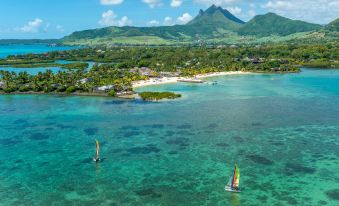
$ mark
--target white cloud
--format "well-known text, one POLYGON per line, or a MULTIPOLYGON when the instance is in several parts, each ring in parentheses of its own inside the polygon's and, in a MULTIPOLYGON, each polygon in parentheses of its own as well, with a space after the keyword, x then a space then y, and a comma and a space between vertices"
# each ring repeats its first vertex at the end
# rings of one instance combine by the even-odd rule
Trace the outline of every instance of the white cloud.
POLYGON ((117 25, 121 27, 124 26, 131 26, 132 25, 132 21, 126 16, 124 16, 119 20, 117 25))
POLYGON ((100 3, 103 5, 117 5, 123 3, 124 0, 100 0, 100 3))
POLYGON ((51 23, 46 23, 44 27, 43 31, 46 32, 48 31, 51 25, 49 24, 51 23))
POLYGON ((242 13, 242 9, 239 7, 226 7, 227 10, 234 15, 241 15, 242 13))
POLYGON ((339 4, 339 0, 297 0, 299 1, 293 0, 270 0, 261 6, 268 11, 273 12, 286 17, 294 19, 298 19, 306 21, 324 24, 329 22, 337 18, 338 18, 339 4))
POLYGON ((64 30, 63 26, 59 25, 56 26, 56 31, 60 33, 63 33, 64 31, 64 30))
POLYGON ((188 13, 184 13, 183 15, 177 18, 178 25, 179 24, 185 24, 192 20, 194 18, 188 13))
POLYGON ((211 6, 213 4, 217 6, 221 6, 223 7, 227 6, 231 4, 237 3, 241 0, 192 0, 196 3, 201 4, 208 6, 211 6))
POLYGON ((141 1, 149 5, 150 9, 151 8, 159 7, 163 5, 161 1, 162 0, 143 0, 141 1))
POLYGON ((163 25, 166 26, 170 26, 174 25, 174 23, 172 17, 167 16, 167 17, 164 18, 163 25))
POLYGON ((40 30, 43 23, 43 20, 42 20, 38 18, 34 19, 36 20, 31 21, 30 20, 27 24, 20 28, 21 31, 27 33, 38 33, 40 30))
POLYGON ((124 16, 120 19, 121 20, 117 19, 117 15, 111 10, 107 10, 109 11, 103 12, 102 17, 99 21, 99 24, 103 26, 118 26, 122 27, 123 26, 127 26, 132 25, 132 21, 126 16, 124 16))
POLYGON ((252 18, 253 17, 256 15, 256 11, 254 9, 250 9, 248 12, 248 17, 252 18))
POLYGON ((160 22, 156 20, 152 20, 148 22, 147 25, 150 26, 159 26, 160 22))
POLYGON ((180 7, 182 5, 183 1, 184 0, 171 0, 171 5, 170 3, 171 7, 180 7))

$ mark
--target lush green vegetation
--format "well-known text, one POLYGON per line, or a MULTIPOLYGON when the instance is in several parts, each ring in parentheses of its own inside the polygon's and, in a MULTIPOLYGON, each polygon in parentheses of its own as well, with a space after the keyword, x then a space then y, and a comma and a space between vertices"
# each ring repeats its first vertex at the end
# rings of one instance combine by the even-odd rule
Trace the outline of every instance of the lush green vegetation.
POLYGON ((241 28, 239 30, 239 35, 253 35, 262 36, 279 35, 284 36, 300 32, 313 31, 321 28, 321 25, 313 24, 301 21, 288 19, 289 18, 282 17, 273 13, 269 13, 265 15, 258 15, 248 22, 241 28))
POLYGON ((180 98, 181 96, 181 94, 177 94, 172 92, 142 92, 138 94, 143 100, 148 101, 157 101, 163 99, 171 99, 180 98))
POLYGON ((14 92, 19 93, 44 93, 67 94, 77 93, 78 94, 92 94, 97 93, 106 94, 112 96, 119 92, 127 92, 132 91, 132 87, 131 82, 133 81, 145 79, 147 77, 141 76, 137 73, 132 73, 124 69, 117 69, 113 66, 109 64, 97 65, 96 63, 89 72, 83 69, 75 69, 60 71, 54 74, 49 69, 45 72, 41 72, 36 75, 31 75, 26 72, 22 72, 18 73, 5 71, 0 70, 0 81, 3 85, 0 88, 4 93, 10 93, 14 92), (113 85, 108 89, 101 89, 99 88, 106 85, 113 85))
POLYGON ((206 44, 240 44, 272 42, 294 41, 298 43, 303 42, 316 42, 320 43, 338 41, 338 21, 334 21, 328 25, 324 26, 286 18, 273 13, 269 13, 265 15, 256 15, 253 19, 246 23, 236 17, 226 10, 213 5, 205 11, 201 10, 197 16, 191 21, 185 25, 180 25, 153 27, 109 27, 76 32, 62 39, 63 44, 80 45, 159 45, 184 45, 193 44, 197 45, 206 44))
POLYGON ((229 71, 272 72, 298 72, 300 66, 324 67, 338 67, 339 51, 339 43, 334 43, 311 45, 285 44, 276 44, 256 46, 222 47, 218 46, 200 47, 109 47, 84 48, 67 51, 55 51, 44 54, 34 54, 11 56, 5 59, 0 60, 2 64, 6 63, 8 67, 23 64, 53 64, 59 60, 70 60, 78 62, 58 65, 65 69, 55 73, 48 71, 33 76, 24 71, 18 74, 13 72, 1 71, 0 76, 0 89, 5 93, 18 92, 54 93, 71 94, 99 94, 113 96, 132 91, 132 81, 144 80, 150 77, 173 76, 193 76, 199 74, 212 72, 229 71), (97 62, 89 71, 86 61, 97 62))
POLYGON ((325 30, 335 32, 339 32, 339 18, 337 18, 337 19, 331 22, 327 25, 325 26, 325 30))

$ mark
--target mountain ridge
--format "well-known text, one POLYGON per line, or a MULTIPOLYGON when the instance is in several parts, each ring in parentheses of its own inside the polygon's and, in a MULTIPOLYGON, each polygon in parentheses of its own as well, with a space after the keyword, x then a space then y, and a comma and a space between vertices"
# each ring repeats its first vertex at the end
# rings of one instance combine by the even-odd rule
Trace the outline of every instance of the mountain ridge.
POLYGON ((257 15, 248 22, 241 28, 239 30, 239 35, 256 35, 260 36, 279 35, 286 36, 294 33, 311 31, 316 30, 321 28, 321 25, 310 23, 303 21, 298 20, 294 20, 284 17, 283 17, 271 12, 263 15, 257 15))
MULTIPOLYGON (((309 32, 322 30, 324 26, 319 25, 298 20, 294 20, 283 17, 273 13, 269 13, 262 15, 257 15, 247 22, 241 20, 232 14, 226 9, 213 5, 204 11, 200 10, 197 16, 185 25, 162 26, 156 27, 135 27, 131 26, 119 27, 114 26, 108 27, 74 32, 60 40, 65 44, 85 44, 89 45, 106 44, 186 44, 206 42, 207 43, 216 42, 237 43, 256 42, 263 38, 275 36, 276 38, 289 39, 288 36, 299 36, 309 32)), ((334 20, 332 30, 337 25, 334 20)))

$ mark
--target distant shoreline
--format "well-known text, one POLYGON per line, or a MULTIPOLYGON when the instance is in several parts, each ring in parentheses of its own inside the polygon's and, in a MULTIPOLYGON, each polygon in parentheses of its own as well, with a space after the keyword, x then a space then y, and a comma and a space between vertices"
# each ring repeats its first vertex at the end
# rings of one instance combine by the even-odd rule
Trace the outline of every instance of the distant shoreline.
MULTIPOLYGON (((163 77, 161 78, 150 78, 149 80, 145 80, 137 81, 133 82, 132 85, 133 89, 148 86, 152 86, 165 84, 178 83, 180 79, 181 80, 186 78, 180 77, 163 77)), ((248 74, 252 74, 253 72, 234 71, 230 71, 228 72, 215 72, 203 74, 196 75, 193 79, 201 79, 211 77, 222 76, 231 75, 248 74)))
POLYGON ((35 92, 31 91, 27 92, 20 92, 16 91, 16 92, 7 93, 0 91, 0 95, 39 95, 50 96, 69 97, 73 96, 84 97, 105 97, 110 98, 129 99, 134 99, 136 96, 136 94, 121 95, 113 96, 115 97, 110 96, 106 93, 90 93, 86 92, 80 93, 82 92, 68 93, 61 93, 53 92, 49 93, 39 92, 35 92))

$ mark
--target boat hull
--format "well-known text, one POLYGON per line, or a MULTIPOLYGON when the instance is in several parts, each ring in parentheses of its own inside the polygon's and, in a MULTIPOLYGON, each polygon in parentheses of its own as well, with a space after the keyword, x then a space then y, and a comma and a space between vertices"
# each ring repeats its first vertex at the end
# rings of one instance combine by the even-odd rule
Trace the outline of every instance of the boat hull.
POLYGON ((225 186, 225 191, 236 193, 240 193, 242 191, 234 189, 228 186, 225 186))

